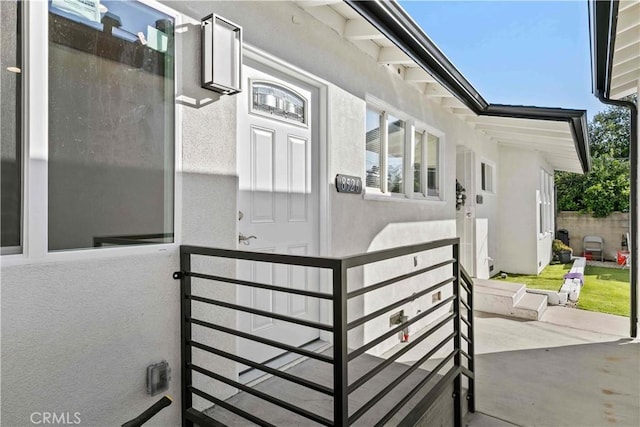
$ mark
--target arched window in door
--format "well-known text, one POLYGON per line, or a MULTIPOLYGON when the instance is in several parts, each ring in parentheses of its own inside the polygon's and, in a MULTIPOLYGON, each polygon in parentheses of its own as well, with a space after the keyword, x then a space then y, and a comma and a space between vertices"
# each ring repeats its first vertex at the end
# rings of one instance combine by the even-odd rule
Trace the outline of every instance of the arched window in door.
POLYGON ((254 81, 251 85, 252 94, 251 103, 251 112, 262 115, 267 115, 279 119, 300 124, 307 125, 307 100, 293 91, 277 84, 263 81, 254 81))

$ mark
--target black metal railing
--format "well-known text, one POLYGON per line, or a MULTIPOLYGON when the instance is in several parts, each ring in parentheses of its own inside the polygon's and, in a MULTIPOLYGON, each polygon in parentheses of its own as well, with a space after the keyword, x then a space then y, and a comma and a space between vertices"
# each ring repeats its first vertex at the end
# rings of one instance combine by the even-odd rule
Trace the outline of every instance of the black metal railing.
POLYGON ((249 412, 194 386, 193 373, 201 375, 263 400, 321 425, 334 426, 348 426, 359 420, 408 378, 420 379, 407 390, 403 390, 399 399, 371 425, 382 426, 391 421, 410 427, 420 420, 440 395, 453 386, 455 425, 462 426, 465 408, 464 389, 466 388, 467 409, 474 412, 473 282, 459 264, 459 239, 446 239, 426 243, 383 250, 339 258, 313 257, 186 246, 181 247, 181 270, 173 276, 181 280, 182 390, 183 425, 225 425, 192 406, 194 395, 262 427, 273 425, 258 414, 249 412), (219 283, 293 294, 330 303, 332 324, 302 319, 191 293, 193 278, 208 284, 219 283), (192 271, 192 257, 232 261, 239 260, 320 269, 330 272, 331 292, 317 292, 192 271), (196 318, 191 311, 194 302, 233 311, 247 313, 331 333, 332 355, 316 352, 210 321, 196 318), (215 366, 201 366, 193 360, 193 349, 249 367, 333 398, 332 417, 328 417, 227 377, 215 371, 215 366), (332 387, 247 358, 216 346, 216 341, 204 343, 193 337, 192 325, 259 343, 328 364, 332 371, 332 387), (407 305, 437 292, 451 293, 422 311, 396 325, 391 325, 375 338, 361 343, 355 348, 349 346, 348 333, 407 305), (420 285, 411 289, 409 294, 350 321, 347 307, 350 300, 390 286, 401 286, 419 277, 420 285), (408 257, 413 258, 412 270, 362 287, 349 287, 348 278, 351 269, 391 260, 395 263, 408 257), (361 376, 349 382, 349 363, 378 346, 407 331, 411 326, 423 328, 421 333, 382 359, 361 376), (392 365, 401 366, 405 369, 359 406, 349 410, 349 396, 392 365), (417 255, 439 251, 436 263, 417 269, 417 255), (419 357, 411 363, 398 360, 412 350, 419 352, 419 357), (423 366, 427 361, 437 365, 426 371, 423 366), (446 334, 445 338, 437 339, 438 334, 446 334))

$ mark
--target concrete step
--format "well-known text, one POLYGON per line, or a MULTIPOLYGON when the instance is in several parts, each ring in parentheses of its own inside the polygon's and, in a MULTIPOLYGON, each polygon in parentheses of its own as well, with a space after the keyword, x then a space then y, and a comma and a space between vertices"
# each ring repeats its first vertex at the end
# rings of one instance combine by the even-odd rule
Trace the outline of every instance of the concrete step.
POLYGON ((524 284, 515 283, 485 279, 474 279, 474 309, 481 311, 505 315, 509 315, 510 311, 513 307, 526 293, 526 288, 524 284))
POLYGON ((486 279, 474 279, 474 309, 480 311, 531 320, 539 320, 546 309, 548 303, 548 299, 546 295, 535 294, 526 292, 526 286, 523 284, 486 279))
POLYGON ((547 308, 548 304, 548 297, 544 295, 530 293, 526 293, 515 305, 512 310, 512 316, 532 320, 540 320, 547 308))

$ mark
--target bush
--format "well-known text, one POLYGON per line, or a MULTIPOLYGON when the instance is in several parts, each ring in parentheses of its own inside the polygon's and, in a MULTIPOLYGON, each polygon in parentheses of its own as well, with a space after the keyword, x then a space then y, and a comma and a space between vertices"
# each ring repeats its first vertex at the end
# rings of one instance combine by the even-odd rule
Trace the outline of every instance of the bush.
POLYGON ((555 239, 552 244, 552 253, 557 254, 561 251, 572 251, 572 248, 564 244, 561 240, 555 239))

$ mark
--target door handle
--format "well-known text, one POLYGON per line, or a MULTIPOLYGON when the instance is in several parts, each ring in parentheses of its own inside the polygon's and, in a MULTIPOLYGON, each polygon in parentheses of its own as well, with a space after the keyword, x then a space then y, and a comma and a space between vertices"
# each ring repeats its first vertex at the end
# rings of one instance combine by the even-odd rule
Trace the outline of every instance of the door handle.
POLYGON ((253 235, 249 236, 245 236, 243 233, 239 233, 238 240, 238 242, 243 244, 245 245, 249 245, 251 239, 257 239, 257 237, 253 235))

